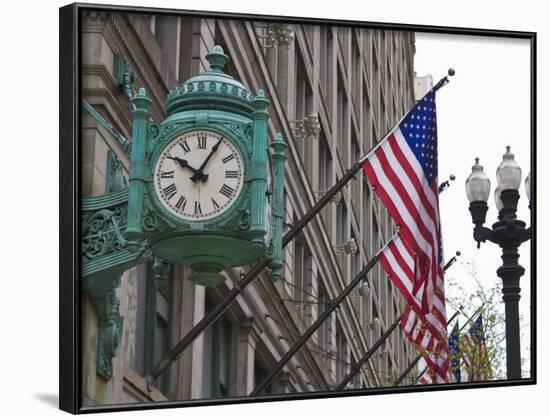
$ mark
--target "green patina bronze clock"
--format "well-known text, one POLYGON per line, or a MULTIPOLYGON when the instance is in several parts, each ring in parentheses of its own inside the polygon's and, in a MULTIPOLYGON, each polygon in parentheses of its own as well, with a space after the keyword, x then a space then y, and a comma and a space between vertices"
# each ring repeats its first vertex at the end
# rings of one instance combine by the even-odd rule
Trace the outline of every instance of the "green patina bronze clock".
POLYGON ((143 88, 131 99, 134 106, 132 136, 129 146, 130 167, 128 185, 107 194, 83 199, 82 277, 84 290, 90 294, 101 322, 98 343, 97 373, 106 379, 112 376, 112 361, 122 334, 123 319, 120 315, 116 293, 122 272, 140 263, 152 260, 155 284, 165 279, 169 263, 188 265, 193 271, 189 279, 200 285, 216 285, 225 281, 221 271, 231 267, 245 265, 266 256, 270 261, 270 276, 273 281, 279 278, 282 265, 282 236, 284 204, 285 143, 279 133, 271 141, 268 135, 268 101, 261 89, 254 95, 242 84, 222 71, 228 60, 221 47, 216 47, 206 56, 211 69, 186 81, 169 92, 165 103, 166 117, 161 123, 153 122, 147 108, 151 102, 143 88))
POLYGON ((165 106, 167 117, 161 124, 152 122, 146 109, 150 101, 142 91, 133 100, 135 105, 129 190, 128 222, 125 234, 129 250, 140 251, 144 241, 153 255, 167 263, 177 263, 190 266, 193 270, 190 280, 202 285, 217 285, 225 279, 219 272, 230 267, 244 265, 266 256, 272 257, 271 277, 276 280, 282 265, 280 252, 282 229, 282 193, 274 188, 283 188, 284 170, 284 143, 280 135, 276 135, 270 146, 267 127, 269 102, 261 89, 254 96, 247 88, 222 70, 229 59, 220 47, 215 47, 206 57, 210 64, 209 70, 190 79, 175 88, 168 94, 165 106))

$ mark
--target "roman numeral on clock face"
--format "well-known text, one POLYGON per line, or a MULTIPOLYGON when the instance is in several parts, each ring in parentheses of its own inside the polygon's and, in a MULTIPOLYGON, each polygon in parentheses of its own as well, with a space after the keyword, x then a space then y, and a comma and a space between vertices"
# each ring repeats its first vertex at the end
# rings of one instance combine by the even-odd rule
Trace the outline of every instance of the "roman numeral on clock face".
POLYGON ((216 210, 220 208, 219 204, 218 204, 214 198, 211 198, 214 209, 216 209, 216 210))
POLYGON ((220 193, 228 198, 230 198, 234 190, 233 188, 225 184, 224 184, 220 190, 219 191, 220 193))
POLYGON ((222 160, 224 164, 233 159, 234 159, 234 155, 232 154, 229 155, 222 159, 222 160))
POLYGON ((170 185, 163 189, 163 192, 166 198, 169 200, 177 193, 177 190, 175 185, 174 183, 170 185))
POLYGON ((184 152, 185 153, 186 153, 190 152, 190 148, 187 142, 185 141, 181 141, 183 142, 179 142, 179 144, 182 148, 184 152))
POLYGON ((187 201, 187 200, 184 196, 180 196, 180 197, 177 202, 175 206, 178 209, 183 211, 185 208, 187 201))
POLYGON ((225 178, 238 178, 238 171, 236 170, 229 170, 225 171, 225 178))
POLYGON ((201 202, 195 201, 194 213, 195 215, 200 214, 202 214, 202 211, 200 203, 201 202))
POLYGON ((166 172, 161 172, 161 178, 174 178, 174 171, 168 171, 166 172))
POLYGON ((207 137, 205 136, 197 136, 197 149, 206 149, 207 137))

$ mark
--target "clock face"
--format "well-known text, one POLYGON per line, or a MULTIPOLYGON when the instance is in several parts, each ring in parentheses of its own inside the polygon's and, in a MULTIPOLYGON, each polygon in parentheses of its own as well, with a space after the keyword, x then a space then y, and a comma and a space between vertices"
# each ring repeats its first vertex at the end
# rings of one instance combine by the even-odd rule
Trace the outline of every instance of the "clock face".
POLYGON ((178 217, 187 220, 207 220, 218 216, 227 210, 235 202, 243 188, 244 164, 240 153, 232 142, 221 134, 206 130, 195 130, 181 135, 172 140, 162 151, 155 164, 153 172, 155 192, 165 208, 178 217))

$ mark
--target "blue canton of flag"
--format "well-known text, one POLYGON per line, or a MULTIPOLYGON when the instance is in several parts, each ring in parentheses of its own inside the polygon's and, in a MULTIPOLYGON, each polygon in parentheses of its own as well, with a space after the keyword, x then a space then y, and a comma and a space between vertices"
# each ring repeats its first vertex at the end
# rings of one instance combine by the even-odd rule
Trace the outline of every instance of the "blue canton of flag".
POLYGON ((472 326, 471 326, 469 330, 469 334, 471 338, 475 344, 479 345, 485 341, 484 334, 483 325, 482 314, 479 314, 479 315, 472 326))
POLYGON ((435 97, 435 93, 432 91, 416 104, 412 111, 404 118, 400 124, 400 128, 404 137, 423 169, 426 177, 430 182, 437 178, 438 168, 437 139, 435 97))
POLYGON ((462 353, 461 355, 460 338, 459 333, 458 320, 454 326, 449 338, 448 342, 450 359, 450 367, 457 381, 457 382, 461 382, 461 368, 460 366, 462 353))

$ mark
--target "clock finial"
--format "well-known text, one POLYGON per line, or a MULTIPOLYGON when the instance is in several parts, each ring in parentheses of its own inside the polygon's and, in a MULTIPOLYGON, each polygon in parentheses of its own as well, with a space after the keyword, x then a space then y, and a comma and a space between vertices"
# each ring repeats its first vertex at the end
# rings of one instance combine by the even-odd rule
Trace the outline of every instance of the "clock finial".
POLYGON ((222 47, 218 45, 213 47, 211 52, 206 55, 206 58, 210 64, 211 72, 224 72, 223 70, 225 66, 229 61, 229 57, 225 54, 222 47))

